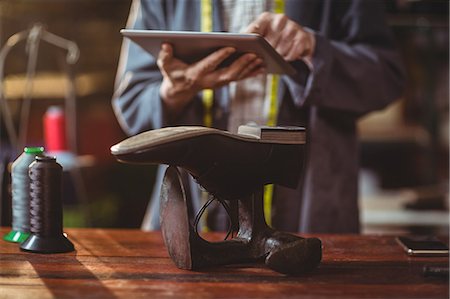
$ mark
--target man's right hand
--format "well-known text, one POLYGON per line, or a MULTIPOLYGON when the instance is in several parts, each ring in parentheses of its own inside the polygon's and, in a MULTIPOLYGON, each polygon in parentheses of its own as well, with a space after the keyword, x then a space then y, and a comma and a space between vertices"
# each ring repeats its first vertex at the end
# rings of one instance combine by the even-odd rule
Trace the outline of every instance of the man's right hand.
POLYGON ((225 59, 235 52, 235 48, 227 47, 220 49, 201 60, 193 64, 189 65, 178 59, 173 56, 173 47, 169 44, 163 43, 157 60, 157 64, 160 69, 163 76, 163 80, 160 90, 160 96, 172 114, 178 114, 183 108, 187 104, 191 101, 198 92, 204 89, 214 89, 225 85, 233 81, 241 80, 265 72, 262 59, 251 53, 245 54, 240 57, 227 67, 217 68, 225 59))

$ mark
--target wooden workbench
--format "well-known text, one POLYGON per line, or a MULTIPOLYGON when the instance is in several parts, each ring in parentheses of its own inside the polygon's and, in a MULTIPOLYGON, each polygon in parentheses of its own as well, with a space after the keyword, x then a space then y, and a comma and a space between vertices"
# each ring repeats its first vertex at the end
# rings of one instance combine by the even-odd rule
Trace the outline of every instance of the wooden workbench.
MULTIPOLYGON (((184 298, 295 298, 299 297, 316 298, 449 298, 448 278, 424 277, 421 270, 424 265, 448 265, 448 258, 411 258, 404 254, 393 238, 385 236, 325 235, 319 236, 323 242, 323 263, 314 273, 300 277, 287 277, 274 272, 261 265, 238 265, 211 269, 197 272, 181 270, 176 268, 168 256, 160 234, 156 232, 149 233, 136 230, 78 229, 67 229, 68 235, 75 245, 77 252, 47 255, 27 253, 20 251, 17 244, 0 241, 0 298, 184 298)), ((0 231, 2 235, 9 230, 3 227, 0 231)), ((221 236, 212 234, 209 238, 217 239, 221 236)))

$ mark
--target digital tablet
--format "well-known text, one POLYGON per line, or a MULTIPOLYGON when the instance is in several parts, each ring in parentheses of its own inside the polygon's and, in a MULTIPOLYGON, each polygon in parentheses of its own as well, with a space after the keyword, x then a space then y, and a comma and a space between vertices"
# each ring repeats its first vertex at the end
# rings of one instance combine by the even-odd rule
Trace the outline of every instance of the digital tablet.
POLYGON ((449 256, 449 249, 447 245, 435 237, 429 236, 401 236, 396 238, 397 241, 409 255, 414 256, 449 256))
POLYGON ((218 49, 225 47, 233 47, 237 50, 221 64, 228 65, 237 58, 245 53, 254 53, 263 59, 268 73, 293 75, 297 71, 276 52, 276 51, 262 36, 255 34, 243 34, 215 32, 173 31, 143 30, 121 29, 122 35, 130 39, 155 57, 157 57, 162 43, 168 43, 172 45, 174 50, 174 56, 187 63, 193 63, 200 60, 218 49))

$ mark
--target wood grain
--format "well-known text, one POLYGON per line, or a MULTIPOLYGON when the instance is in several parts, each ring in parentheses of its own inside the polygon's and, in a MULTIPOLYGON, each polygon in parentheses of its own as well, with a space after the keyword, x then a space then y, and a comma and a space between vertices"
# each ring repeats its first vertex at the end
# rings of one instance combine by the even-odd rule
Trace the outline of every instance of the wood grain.
MULTIPOLYGON (((448 278, 423 277, 422 272, 423 265, 448 265, 448 258, 427 258, 408 257, 397 244, 393 237, 385 236, 325 235, 317 236, 323 240, 323 261, 319 268, 311 274, 299 277, 289 277, 273 272, 262 265, 237 265, 214 268, 196 272, 177 269, 168 256, 160 234, 156 232, 144 232, 135 230, 79 229, 67 229, 68 236, 76 246, 76 252, 46 255, 21 252, 16 244, 0 241, 0 298, 297 298, 301 297, 316 298, 449 298, 448 278)), ((218 240, 223 236, 220 234, 209 234, 208 238, 218 240)), ((3 227, 0 231, 2 235, 9 230, 3 227)))

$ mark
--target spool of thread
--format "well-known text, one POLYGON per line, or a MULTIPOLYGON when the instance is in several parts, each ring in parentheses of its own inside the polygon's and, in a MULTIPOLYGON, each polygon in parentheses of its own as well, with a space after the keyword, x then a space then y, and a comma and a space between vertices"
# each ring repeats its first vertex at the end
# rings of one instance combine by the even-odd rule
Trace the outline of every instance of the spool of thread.
POLYGON ((74 250, 73 244, 64 236, 62 222, 63 217, 61 196, 62 192, 62 166, 56 162, 56 158, 47 156, 37 156, 35 161, 29 166, 30 188, 30 229, 31 233, 28 239, 20 245, 20 249, 27 251, 41 253, 56 253, 69 252, 74 250))
POLYGON ((29 215, 30 205, 30 182, 28 173, 29 165, 34 162, 37 155, 42 155, 44 151, 44 147, 25 147, 24 152, 13 162, 11 172, 12 209, 12 230, 3 237, 5 241, 22 243, 30 236, 30 219, 29 215))
POLYGON ((45 147, 48 152, 67 151, 66 131, 66 127, 65 116, 64 112, 62 108, 58 106, 50 106, 44 115, 43 121, 44 133, 45 147))

